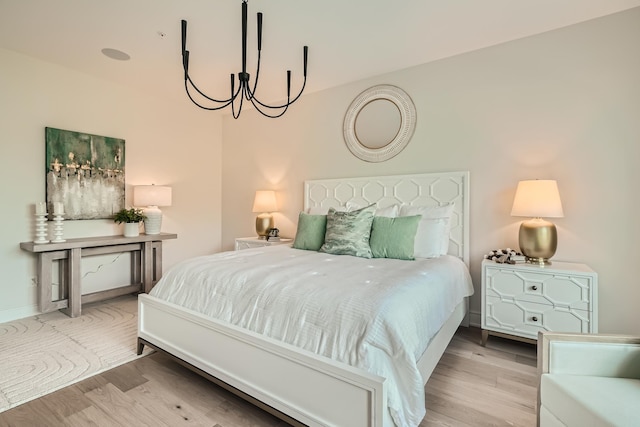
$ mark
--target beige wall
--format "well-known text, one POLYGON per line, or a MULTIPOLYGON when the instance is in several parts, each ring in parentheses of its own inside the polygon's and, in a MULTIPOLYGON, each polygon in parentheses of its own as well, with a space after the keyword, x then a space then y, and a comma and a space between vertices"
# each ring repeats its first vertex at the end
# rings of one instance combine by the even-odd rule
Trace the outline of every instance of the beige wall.
MULTIPOLYGON (((44 130, 47 126, 121 138, 126 140, 126 163, 127 205, 132 202, 131 185, 155 183, 171 185, 173 189, 173 206, 164 208, 163 230, 178 233, 178 239, 166 242, 164 246, 164 262, 167 267, 187 257, 220 250, 220 186, 221 118, 199 111, 187 102, 176 104, 153 98, 98 79, 5 50, 0 50, 0 142, 3 164, 0 170, 0 198, 3 210, 0 225, 0 322, 27 316, 37 312, 36 289, 32 280, 35 276, 36 257, 19 249, 19 242, 33 240, 33 204, 45 200, 45 153, 44 130)), ((67 221, 64 225, 65 237, 79 237, 122 233, 119 227, 109 220, 67 221)), ((101 281, 114 284, 114 268, 115 256, 101 260, 83 259, 83 271, 92 271, 101 266, 99 274, 89 273, 83 283, 83 290, 91 289, 91 281, 101 281)), ((123 272, 126 280, 128 265, 125 259, 123 272)))
MULTIPOLYGON (((559 230, 559 246, 555 259, 585 263, 599 273, 600 332, 640 333, 640 284, 635 276, 634 262, 640 255, 637 243, 640 233, 636 217, 640 207, 635 188, 640 181, 640 57, 636 48, 640 35, 640 8, 619 14, 313 94, 305 95, 282 119, 272 120, 258 116, 254 111, 244 111, 239 121, 226 116, 223 121, 222 174, 222 248, 231 250, 234 237, 254 235, 253 193, 258 189, 277 189, 282 212, 276 214, 276 224, 287 237, 295 233, 297 215, 302 206, 302 188, 304 179, 413 173, 469 169, 471 176, 471 269, 477 291, 472 300, 473 321, 478 322, 480 295, 480 262, 484 253, 498 247, 517 247, 517 230, 521 219, 509 216, 515 188, 519 180, 541 178, 558 180, 566 217, 555 220, 559 230), (386 162, 373 164, 360 161, 349 153, 342 138, 342 119, 351 100, 363 90, 378 83, 400 86, 413 98, 418 113, 417 128, 411 143, 401 154, 386 162)), ((313 59, 310 63, 310 79, 313 73, 313 59)))

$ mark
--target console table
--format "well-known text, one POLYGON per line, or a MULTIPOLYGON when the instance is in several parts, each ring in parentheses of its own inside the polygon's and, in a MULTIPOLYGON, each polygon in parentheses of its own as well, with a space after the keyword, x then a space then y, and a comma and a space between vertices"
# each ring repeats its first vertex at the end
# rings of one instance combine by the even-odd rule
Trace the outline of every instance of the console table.
POLYGON ((108 236, 69 239, 61 243, 37 244, 33 242, 20 242, 21 249, 38 254, 37 268, 38 298, 39 310, 44 313, 58 309, 73 317, 80 316, 82 304, 136 292, 149 292, 162 275, 162 240, 177 239, 177 234, 161 233, 154 235, 142 234, 136 237, 108 236), (109 254, 122 252, 133 252, 131 268, 131 281, 130 285, 84 295, 81 292, 81 257, 86 256, 109 254), (52 266, 54 261, 60 261, 61 299, 52 302, 52 266))

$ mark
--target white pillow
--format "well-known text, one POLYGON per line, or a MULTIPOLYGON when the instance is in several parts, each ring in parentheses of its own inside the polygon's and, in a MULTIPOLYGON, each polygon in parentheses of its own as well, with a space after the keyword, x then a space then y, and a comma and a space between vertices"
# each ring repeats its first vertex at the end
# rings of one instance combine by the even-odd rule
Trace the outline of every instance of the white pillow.
MULTIPOLYGON (((399 213, 399 205, 395 204, 384 208, 377 208, 375 212, 375 216, 397 217, 399 213)), ((334 208, 339 212, 352 212, 366 207, 350 201, 348 201, 345 206, 334 208)), ((313 215, 327 215, 329 207, 309 207, 305 213, 313 215)))
MULTIPOLYGON (((399 206, 396 204, 394 204, 383 208, 377 207, 375 212, 375 216, 393 217, 397 217, 399 212, 399 206)), ((365 206, 361 206, 357 203, 349 201, 345 205, 347 213, 364 208, 365 206)))
POLYGON ((327 215, 329 208, 327 207, 322 207, 318 206, 320 207, 308 207, 305 213, 312 215, 327 215))
POLYGON ((452 202, 441 206, 418 206, 402 205, 400 208, 400 216, 406 216, 421 215, 422 219, 420 220, 416 234, 414 246, 414 257, 419 258, 434 258, 448 253, 449 237, 451 225, 451 217, 454 205, 452 202))

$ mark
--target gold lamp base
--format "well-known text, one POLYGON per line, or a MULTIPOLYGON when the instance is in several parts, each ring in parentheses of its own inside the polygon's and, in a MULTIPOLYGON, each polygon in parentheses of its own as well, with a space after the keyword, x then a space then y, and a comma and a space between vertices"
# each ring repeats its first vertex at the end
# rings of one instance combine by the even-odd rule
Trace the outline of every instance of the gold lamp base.
POLYGON ((520 249, 527 262, 542 266, 552 264, 549 260, 555 253, 557 248, 557 231, 554 224, 541 218, 536 218, 522 222, 519 231, 519 243, 520 249))
POLYGON ((260 213, 256 218, 256 231, 260 239, 265 239, 268 234, 270 229, 274 227, 274 220, 271 214, 267 213, 260 213))

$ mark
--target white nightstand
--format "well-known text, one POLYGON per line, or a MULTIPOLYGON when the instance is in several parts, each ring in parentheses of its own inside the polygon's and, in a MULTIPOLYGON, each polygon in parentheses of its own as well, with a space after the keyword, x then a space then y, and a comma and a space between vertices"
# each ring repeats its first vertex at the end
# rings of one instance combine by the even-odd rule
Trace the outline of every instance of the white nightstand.
POLYGON ((235 251, 239 250, 262 247, 285 244, 291 244, 294 240, 290 238, 282 238, 278 241, 269 241, 265 239, 261 239, 257 237, 247 237, 243 238, 235 238, 235 251))
POLYGON ((503 264, 485 259, 482 264, 482 312, 481 316, 482 338, 482 346, 486 343, 489 334, 531 342, 537 340, 537 331, 544 330, 559 332, 598 333, 598 308, 597 274, 586 265, 553 261, 551 265, 540 267, 536 265, 522 263, 514 264, 503 264))

